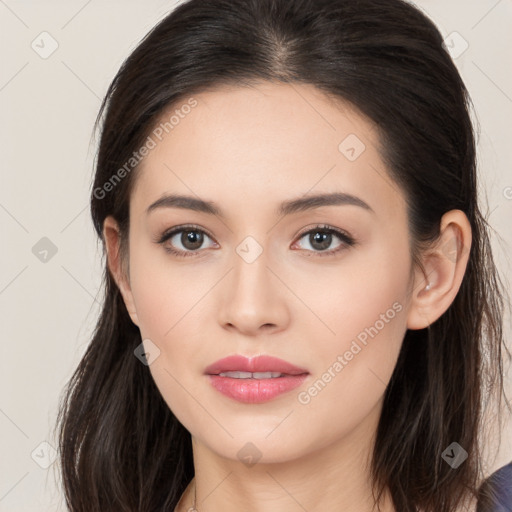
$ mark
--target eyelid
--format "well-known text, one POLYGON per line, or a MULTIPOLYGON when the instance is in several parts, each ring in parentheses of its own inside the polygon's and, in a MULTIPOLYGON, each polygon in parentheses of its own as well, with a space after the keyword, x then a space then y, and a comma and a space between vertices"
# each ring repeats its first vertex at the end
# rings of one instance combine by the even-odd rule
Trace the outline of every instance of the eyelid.
POLYGON ((320 223, 321 224, 316 224, 303 229, 299 233, 299 234, 295 237, 299 239, 304 236, 304 235, 316 230, 319 231, 324 231, 331 232, 335 234, 339 234, 348 239, 353 240, 353 238, 345 231, 339 228, 337 228, 328 224, 324 224, 320 223))
POLYGON ((191 224, 185 224, 183 225, 175 226, 164 231, 161 235, 158 236, 153 240, 157 243, 163 243, 170 238, 175 234, 180 232, 189 230, 190 231, 195 231, 203 233, 216 242, 214 237, 205 229, 197 225, 191 224))

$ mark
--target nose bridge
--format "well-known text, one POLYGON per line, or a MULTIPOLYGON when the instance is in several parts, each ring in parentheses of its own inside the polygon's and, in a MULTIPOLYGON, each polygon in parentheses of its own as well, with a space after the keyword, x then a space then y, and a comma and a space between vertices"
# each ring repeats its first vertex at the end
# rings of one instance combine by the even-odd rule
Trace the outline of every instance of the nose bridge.
POLYGON ((272 290, 271 273, 267 267, 269 264, 269 255, 267 250, 252 237, 247 237, 236 249, 233 258, 233 267, 232 278, 235 294, 240 301, 254 301, 262 298, 272 290))
POLYGON ((268 267, 272 265, 267 249, 253 237, 246 237, 235 249, 232 260, 232 271, 225 284, 222 295, 222 307, 220 313, 220 321, 225 325, 229 324, 244 332, 254 331, 264 325, 271 324, 275 326, 280 325, 285 321, 286 311, 281 294, 276 286, 280 286, 272 272, 268 267))

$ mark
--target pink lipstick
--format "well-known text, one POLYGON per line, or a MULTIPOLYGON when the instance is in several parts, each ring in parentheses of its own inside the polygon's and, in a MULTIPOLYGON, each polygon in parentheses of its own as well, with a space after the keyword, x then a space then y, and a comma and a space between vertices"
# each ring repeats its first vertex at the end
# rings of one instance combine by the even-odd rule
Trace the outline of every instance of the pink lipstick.
POLYGON ((243 403, 262 403, 270 400, 301 385, 310 373, 306 370, 281 359, 264 355, 249 358, 238 355, 234 355, 219 360, 206 368, 205 372, 214 388, 226 396, 243 403))

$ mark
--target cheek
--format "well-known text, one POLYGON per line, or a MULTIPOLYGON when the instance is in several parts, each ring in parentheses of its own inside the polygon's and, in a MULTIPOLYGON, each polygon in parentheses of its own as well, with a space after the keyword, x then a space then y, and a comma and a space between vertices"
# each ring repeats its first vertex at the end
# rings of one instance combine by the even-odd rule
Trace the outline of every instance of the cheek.
POLYGON ((202 298, 211 287, 211 280, 201 276, 196 272, 185 271, 184 267, 170 262, 163 257, 138 249, 131 255, 130 266, 131 287, 135 303, 142 340, 150 339, 160 350, 159 356, 149 366, 152 377, 164 401, 182 423, 187 424, 191 422, 191 396, 201 396, 200 381, 191 377, 201 371, 200 364, 197 360, 198 340, 204 340, 204 330, 201 321, 204 315, 202 298))
MULTIPOLYGON (((318 293, 316 305, 318 313, 333 332, 331 336, 327 333, 323 338, 324 342, 317 347, 321 350, 323 368, 318 369, 320 373, 330 372, 336 374, 335 383, 331 388, 343 391, 344 400, 363 399, 367 394, 360 391, 370 386, 374 393, 382 393, 394 369, 406 330, 407 316, 407 293, 409 282, 409 262, 407 248, 377 245, 378 249, 357 257, 349 272, 341 273, 339 278, 331 280, 328 293, 324 293, 323 299, 318 293)), ((329 380, 328 374, 324 380, 329 380)))
POLYGON ((139 321, 139 326, 143 336, 164 342, 174 336, 181 326, 190 323, 190 318, 194 315, 196 307, 212 285, 212 276, 208 274, 207 270, 201 270, 201 265, 194 265, 193 271, 185 265, 172 261, 162 248, 145 248, 142 243, 138 247, 134 245, 134 249, 130 256, 130 269, 131 287, 139 321))
POLYGON ((396 364, 406 329, 406 309, 402 299, 406 289, 406 281, 400 282, 390 273, 381 268, 381 272, 366 274, 359 279, 352 277, 345 281, 347 287, 336 294, 330 294, 330 301, 337 303, 337 313, 326 314, 326 322, 336 332, 336 336, 324 335, 322 344, 317 344, 315 376, 297 397, 306 418, 323 418, 319 422, 329 426, 324 435, 335 438, 340 435, 340 430, 347 433, 357 426, 381 401, 396 364))
POLYGON ((351 340, 361 333, 364 342, 364 333, 375 324, 380 333, 389 338, 394 338, 392 333, 398 323, 398 332, 402 331, 403 316, 398 313, 406 310, 407 292, 409 284, 409 271, 410 264, 406 238, 404 243, 400 240, 393 244, 389 241, 374 242, 368 248, 353 252, 339 267, 328 274, 321 270, 313 279, 322 286, 313 287, 312 281, 309 290, 314 290, 312 297, 320 316, 341 341, 351 340))

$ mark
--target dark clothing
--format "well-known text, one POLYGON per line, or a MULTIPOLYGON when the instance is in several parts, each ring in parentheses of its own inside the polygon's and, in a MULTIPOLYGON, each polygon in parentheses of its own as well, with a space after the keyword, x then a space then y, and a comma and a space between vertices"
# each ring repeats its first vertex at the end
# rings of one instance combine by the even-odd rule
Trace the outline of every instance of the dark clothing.
POLYGON ((496 471, 484 481, 479 490, 478 497, 477 512, 512 512, 512 461, 496 471))

